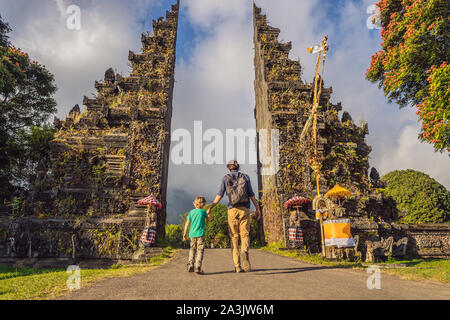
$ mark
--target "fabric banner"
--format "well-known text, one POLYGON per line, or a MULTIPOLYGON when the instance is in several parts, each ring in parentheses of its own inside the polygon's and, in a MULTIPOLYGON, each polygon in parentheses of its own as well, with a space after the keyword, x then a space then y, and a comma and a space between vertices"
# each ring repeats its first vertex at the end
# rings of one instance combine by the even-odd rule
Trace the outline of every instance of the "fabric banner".
POLYGON ((351 234, 350 227, 350 219, 341 219, 335 220, 325 221, 323 224, 324 228, 325 242, 325 246, 337 246, 338 248, 349 247, 354 247, 355 245, 354 240, 351 234))
POLYGON ((151 195, 147 197, 138 201, 138 205, 149 205, 157 208, 158 209, 162 209, 162 204, 152 195, 151 195))
POLYGON ((144 230, 142 235, 140 239, 141 243, 145 245, 150 245, 155 244, 156 240, 156 232, 154 229, 150 228, 144 230))
POLYGON ((313 47, 307 48, 308 52, 312 54, 316 54, 322 51, 323 51, 323 46, 319 45, 314 45, 313 47))
POLYGON ((290 241, 294 241, 303 242, 303 236, 302 229, 297 227, 291 227, 293 228, 289 228, 289 239, 290 241))
POLYGON ((317 211, 316 212, 316 219, 319 220, 320 220, 320 215, 322 215, 322 218, 325 219, 328 217, 328 210, 319 210, 317 211))

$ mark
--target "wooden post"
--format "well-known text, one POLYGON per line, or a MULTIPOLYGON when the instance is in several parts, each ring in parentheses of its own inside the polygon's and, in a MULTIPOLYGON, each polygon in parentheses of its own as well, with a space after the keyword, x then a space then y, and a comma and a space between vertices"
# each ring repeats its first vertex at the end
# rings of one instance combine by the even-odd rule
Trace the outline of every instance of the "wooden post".
POLYGON ((321 235, 322 253, 322 258, 326 258, 325 238, 324 235, 323 218, 323 213, 320 213, 320 223, 321 235))

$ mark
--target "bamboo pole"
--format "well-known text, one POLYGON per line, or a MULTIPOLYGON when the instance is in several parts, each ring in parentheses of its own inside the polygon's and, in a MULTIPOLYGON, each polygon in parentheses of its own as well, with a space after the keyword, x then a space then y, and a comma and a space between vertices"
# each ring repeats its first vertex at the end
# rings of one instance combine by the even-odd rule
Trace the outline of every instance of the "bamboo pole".
MULTIPOLYGON (((322 42, 323 56, 321 51, 318 57, 318 61, 316 67, 315 83, 314 92, 313 111, 312 109, 313 117, 313 128, 314 150, 314 170, 316 177, 317 193, 320 197, 320 172, 321 166, 318 161, 317 138, 318 134, 317 123, 317 110, 320 102, 320 98, 322 91, 323 78, 325 61, 328 48, 327 43, 328 36, 325 36, 322 42), (320 61, 322 57, 322 74, 319 82, 320 61)), ((324 232, 323 219, 323 215, 324 214, 320 213, 320 221, 322 252, 322 257, 326 257, 325 239, 324 232)))

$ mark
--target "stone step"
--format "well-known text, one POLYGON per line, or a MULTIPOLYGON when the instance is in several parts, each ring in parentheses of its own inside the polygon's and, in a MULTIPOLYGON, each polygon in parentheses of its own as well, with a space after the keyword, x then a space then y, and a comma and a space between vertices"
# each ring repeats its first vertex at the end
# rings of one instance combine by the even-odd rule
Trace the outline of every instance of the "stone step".
POLYGON ((128 217, 138 217, 145 218, 147 213, 147 208, 143 209, 140 209, 136 208, 134 209, 130 209, 126 215, 128 217))

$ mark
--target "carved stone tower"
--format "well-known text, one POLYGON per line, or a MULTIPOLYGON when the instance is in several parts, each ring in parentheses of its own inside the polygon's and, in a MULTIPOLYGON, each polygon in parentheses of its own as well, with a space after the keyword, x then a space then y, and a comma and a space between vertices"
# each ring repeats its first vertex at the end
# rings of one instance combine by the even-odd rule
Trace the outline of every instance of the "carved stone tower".
MULTIPOLYGON (((312 198, 316 189, 312 170, 309 166, 313 141, 309 136, 304 143, 299 138, 305 123, 310 115, 313 96, 313 84, 306 83, 301 78, 301 66, 299 61, 291 61, 288 56, 292 46, 291 42, 282 43, 277 40, 280 30, 267 24, 267 17, 261 14, 261 9, 254 5, 255 88, 256 104, 255 114, 258 133, 262 129, 279 131, 279 168, 275 174, 263 175, 263 169, 260 160, 258 165, 259 188, 262 192, 265 236, 268 242, 284 242, 286 238, 285 219, 281 205, 292 196, 299 193, 312 198)), ((368 124, 356 125, 348 113, 344 112, 341 120, 337 113, 343 109, 340 104, 335 105, 330 102, 332 88, 324 88, 320 99, 318 115, 318 152, 323 161, 320 183, 321 190, 326 191, 330 189, 337 183, 349 189, 358 196, 370 192, 368 173, 369 166, 368 159, 371 149, 365 142, 365 137, 368 133, 368 124)), ((319 240, 315 220, 305 218, 302 225, 306 228, 306 237, 311 247, 317 247, 319 240)), ((263 153, 268 155, 271 150, 258 150, 259 160, 263 153)), ((354 210, 354 215, 366 215, 360 210, 354 210)), ((363 209, 367 204, 361 204, 363 209)))
MULTIPOLYGON (((55 125, 58 131, 51 145, 52 159, 50 164, 41 164, 32 197, 26 212, 31 216, 76 220, 101 234, 105 228, 112 234, 111 229, 136 246, 145 221, 147 206, 137 206, 137 200, 152 193, 162 204, 164 208, 151 218, 152 226, 156 228, 159 240, 165 236, 166 209, 166 191, 167 187, 175 64, 179 5, 179 0, 166 15, 166 19, 160 18, 153 22, 153 35, 142 34, 142 53, 136 54, 130 51, 129 58, 132 69, 131 74, 126 78, 110 69, 106 71, 104 81, 95 83, 98 94, 95 98, 83 97, 86 108, 83 113, 77 105, 63 122, 55 118, 55 125)), ((103 240, 85 234, 81 231, 75 235, 80 243, 88 238, 95 251, 103 240)), ((101 256, 101 252, 96 252, 85 256, 101 256)))

